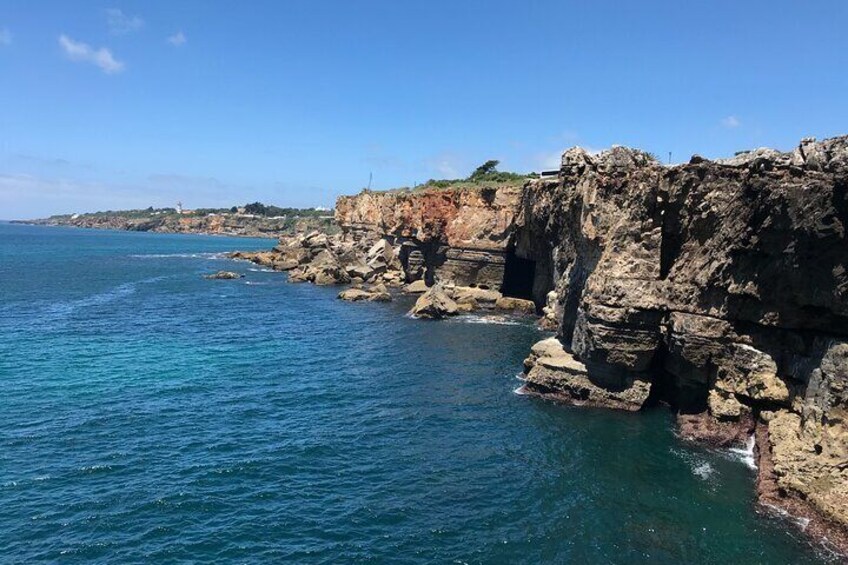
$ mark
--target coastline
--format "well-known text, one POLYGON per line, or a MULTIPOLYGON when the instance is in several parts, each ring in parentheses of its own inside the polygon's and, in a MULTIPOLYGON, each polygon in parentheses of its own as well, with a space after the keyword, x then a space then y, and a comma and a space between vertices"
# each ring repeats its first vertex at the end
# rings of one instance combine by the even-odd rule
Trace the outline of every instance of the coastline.
POLYGON ((50 224, 27 220, 9 220, 0 222, 15 225, 22 225, 55 228, 104 231, 110 231, 118 233, 143 233, 167 235, 198 235, 214 237, 227 237, 242 238, 246 239, 250 238, 272 240, 277 239, 281 236, 277 234, 263 234, 259 235, 230 232, 188 231, 175 231, 141 230, 123 229, 118 227, 96 226, 86 226, 63 224, 50 224))
MULTIPOLYGON (((848 136, 819 142, 805 138, 791 154, 762 149, 713 162, 694 155, 689 163, 666 167, 642 151, 619 147, 592 156, 578 147, 564 153, 559 175, 526 180, 521 185, 441 187, 414 191, 370 192, 339 198, 335 211, 336 234, 311 229, 281 236, 271 250, 229 254, 289 275, 287 281, 349 286, 338 295, 343 300, 390 301, 396 289, 417 296, 412 317, 440 319, 477 311, 499 310, 538 315, 540 326, 555 333, 534 345, 525 363, 525 392, 560 402, 638 412, 661 403, 677 412, 680 436, 710 446, 743 448, 753 433, 756 440, 758 497, 763 508, 777 507, 806 523, 802 530, 843 556, 848 555, 848 472, 844 468, 848 424, 839 416, 848 401, 848 268, 848 194, 848 136)), ((201 231, 195 223, 173 233, 237 236, 251 234, 201 231)))
POLYGON ((471 310, 484 307, 474 295, 496 290, 505 298, 532 304, 543 328, 555 330, 557 337, 539 342, 525 364, 526 390, 573 404, 639 411, 652 404, 664 403, 680 414, 681 433, 708 445, 744 447, 754 430, 771 430, 758 439, 759 452, 773 454, 769 474, 778 487, 762 490, 762 506, 785 504, 812 524, 803 530, 814 539, 825 539, 845 556, 848 476, 842 468, 845 428, 840 413, 848 370, 848 269, 848 203, 842 203, 848 183, 848 136, 820 141, 805 138, 791 154, 761 148, 715 162, 695 156, 687 164, 665 167, 644 152, 618 147, 592 156, 578 147, 564 153, 559 176, 528 180, 522 187, 463 187, 381 193, 366 191, 337 201, 336 221, 343 233, 331 238, 315 234, 282 240, 272 251, 239 256, 288 273, 291 281, 352 285, 360 299, 383 294, 383 289, 423 283, 430 302, 425 318, 457 315, 457 288, 471 310))
POLYGON ((47 218, 27 220, 12 220, 11 223, 33 225, 74 227, 164 233, 191 233, 209 235, 224 235, 242 237, 275 238, 285 235, 313 229, 333 231, 333 217, 317 209, 285 209, 270 207, 257 203, 246 207, 254 206, 257 213, 246 213, 241 209, 229 211, 217 210, 178 211, 173 209, 152 209, 51 216, 47 218), (282 213, 278 217, 269 213, 282 213))

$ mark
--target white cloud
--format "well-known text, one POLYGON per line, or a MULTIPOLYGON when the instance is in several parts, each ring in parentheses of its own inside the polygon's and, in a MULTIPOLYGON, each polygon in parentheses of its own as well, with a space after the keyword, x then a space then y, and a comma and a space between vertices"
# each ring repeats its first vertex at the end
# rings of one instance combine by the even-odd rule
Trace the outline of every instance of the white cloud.
POLYGON ((105 48, 95 49, 85 43, 76 41, 63 34, 58 39, 59 43, 67 57, 72 61, 79 62, 87 62, 95 65, 108 74, 113 74, 123 71, 125 67, 124 63, 115 59, 110 51, 105 48))
POLYGON ((9 46, 12 42, 12 35, 8 28, 0 28, 0 46, 9 46))
POLYGON ((110 33, 114 35, 122 35, 134 32, 140 30, 144 25, 144 20, 137 15, 130 16, 126 14, 121 10, 116 8, 111 8, 106 11, 107 21, 110 33))
POLYGON ((181 46, 187 42, 187 38, 182 31, 178 31, 178 32, 172 35, 167 38, 167 42, 176 47, 181 46))
POLYGON ((726 128, 733 129, 739 127, 741 124, 740 120, 735 116, 731 115, 726 117, 721 120, 721 125, 726 128))

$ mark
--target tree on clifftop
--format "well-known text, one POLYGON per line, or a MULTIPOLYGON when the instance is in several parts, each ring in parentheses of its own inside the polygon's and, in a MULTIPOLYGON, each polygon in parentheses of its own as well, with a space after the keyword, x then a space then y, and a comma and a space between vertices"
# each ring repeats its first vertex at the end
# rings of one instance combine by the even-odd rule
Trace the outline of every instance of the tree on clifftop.
POLYGON ((245 213, 253 215, 261 216, 266 215, 267 211, 265 205, 259 202, 256 202, 245 205, 245 213))
POLYGON ((484 163, 475 169, 469 177, 469 180, 481 180, 491 176, 498 172, 496 167, 500 164, 498 160, 489 160, 484 163))

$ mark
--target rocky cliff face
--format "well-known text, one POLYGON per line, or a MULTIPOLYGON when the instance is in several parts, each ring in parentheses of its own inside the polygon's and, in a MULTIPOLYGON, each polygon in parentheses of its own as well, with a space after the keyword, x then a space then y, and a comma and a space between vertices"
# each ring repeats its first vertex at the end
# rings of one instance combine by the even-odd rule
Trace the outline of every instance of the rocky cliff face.
POLYGON ((411 191, 377 192, 365 191, 356 196, 339 198, 336 205, 336 221, 348 238, 354 240, 383 238, 395 247, 408 282, 424 279, 430 284, 436 279, 453 282, 459 285, 498 288, 503 284, 508 246, 523 188, 518 186, 484 187, 486 186, 411 191))
POLYGON ((666 167, 644 152, 618 147, 594 156, 577 147, 564 153, 559 176, 532 180, 521 188, 372 193, 339 199, 335 216, 347 239, 384 240, 395 248, 408 282, 417 279, 486 287, 529 298, 544 308, 543 324, 557 335, 536 345, 525 363, 527 391, 572 403, 635 410, 662 401, 677 409, 682 435, 718 445, 744 444, 753 433, 758 439, 759 489, 763 502, 784 508, 810 522, 809 529, 847 548, 848 500, 848 177, 848 136, 817 142, 806 138, 791 154, 762 149, 717 162, 694 156, 688 164, 666 167))
POLYGON ((281 270, 292 269, 290 279, 326 284, 359 283, 352 300, 382 296, 384 287, 405 287, 410 292, 424 292, 412 313, 437 319, 477 308, 520 309, 542 306, 542 324, 557 334, 536 344, 525 362, 526 391, 570 403, 636 411, 661 401, 676 409, 682 436, 722 446, 741 445, 756 436, 760 501, 791 512, 807 524, 807 530, 848 551, 848 231, 848 136, 817 142, 805 139, 791 154, 761 149, 718 162, 694 156, 688 164, 665 167, 644 152, 618 147, 594 156, 577 147, 564 153, 559 176, 530 180, 522 187, 480 187, 380 193, 367 192, 338 199, 335 218, 343 233, 330 239, 320 234, 284 239, 273 252, 244 257, 281 270))
POLYGON ((680 410, 683 433, 718 443, 736 442, 757 425, 767 432, 759 448, 776 496, 806 500, 830 520, 848 524, 848 429, 845 422, 848 374, 848 137, 822 141, 804 140, 792 154, 761 150, 714 162, 695 157, 688 164, 665 168, 642 152, 618 147, 594 157, 577 148, 564 153, 559 180, 531 182, 524 191, 516 228, 516 253, 546 266, 550 272, 547 316, 557 331, 556 343, 539 344, 528 360, 528 388, 539 393, 576 402, 637 409, 654 400, 665 400, 680 410))

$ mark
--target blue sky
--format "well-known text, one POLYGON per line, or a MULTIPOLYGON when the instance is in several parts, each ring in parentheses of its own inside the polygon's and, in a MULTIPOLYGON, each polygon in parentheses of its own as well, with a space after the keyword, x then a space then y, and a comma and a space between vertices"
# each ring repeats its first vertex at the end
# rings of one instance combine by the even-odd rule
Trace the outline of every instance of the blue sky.
POLYGON ((328 206, 337 195, 356 192, 374 175, 374 188, 405 186, 431 178, 464 176, 484 159, 499 158, 503 169, 526 171, 552 167, 563 149, 576 144, 599 150, 612 144, 632 145, 681 162, 694 153, 716 158, 761 145, 790 150, 802 136, 828 137, 848 132, 848 1, 656 1, 622 2, 334 1, 124 2, 3 0, 0 13, 0 218, 30 217, 62 212, 172 205, 179 199, 188 207, 228 205, 258 200, 279 205, 328 206))

